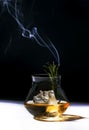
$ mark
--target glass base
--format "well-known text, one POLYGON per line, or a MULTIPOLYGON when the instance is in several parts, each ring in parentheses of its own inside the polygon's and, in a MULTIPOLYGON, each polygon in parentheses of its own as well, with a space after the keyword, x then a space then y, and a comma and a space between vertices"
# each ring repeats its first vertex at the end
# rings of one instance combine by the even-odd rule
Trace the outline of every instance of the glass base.
POLYGON ((36 116, 33 118, 40 121, 53 122, 57 122, 70 121, 81 119, 85 118, 84 117, 76 115, 66 114, 62 114, 64 115, 52 117, 48 117, 44 115, 42 116, 36 116))

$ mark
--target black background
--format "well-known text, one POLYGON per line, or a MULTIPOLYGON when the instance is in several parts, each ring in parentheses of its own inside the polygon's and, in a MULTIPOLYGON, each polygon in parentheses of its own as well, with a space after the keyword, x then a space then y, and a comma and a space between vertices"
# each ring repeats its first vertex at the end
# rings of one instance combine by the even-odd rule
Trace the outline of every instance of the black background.
MULTIPOLYGON (((21 21, 24 25, 30 29, 34 26, 43 31, 52 42, 57 49, 59 53, 60 57, 60 73, 62 77, 61 85, 65 92, 68 98, 72 102, 89 102, 89 93, 88 89, 89 85, 89 1, 87 0, 50 0, 36 0, 35 2, 31 0, 25 0, 22 5, 22 9, 24 16, 21 21), (32 4, 34 5, 34 9, 32 11, 32 4)), ((5 8, 0 5, 0 9, 1 13, 0 18, 0 99, 21 100, 25 100, 26 97, 31 86, 31 75, 35 73, 43 73, 42 66, 49 61, 55 60, 53 56, 47 48, 42 48, 36 43, 30 39, 22 37, 21 30, 16 21, 8 12, 5 8), (3 12, 2 14, 2 10, 4 10, 3 12)))

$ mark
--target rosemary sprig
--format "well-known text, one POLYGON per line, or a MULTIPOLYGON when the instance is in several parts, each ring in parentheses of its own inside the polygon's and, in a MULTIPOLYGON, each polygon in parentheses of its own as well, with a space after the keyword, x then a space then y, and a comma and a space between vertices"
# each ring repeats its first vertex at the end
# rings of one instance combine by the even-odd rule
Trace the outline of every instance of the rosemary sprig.
POLYGON ((48 75, 50 78, 54 78, 54 77, 58 76, 58 67, 54 62, 51 64, 47 63, 49 64, 45 65, 44 66, 45 69, 44 70, 48 75))
POLYGON ((55 82, 56 78, 58 75, 58 67, 54 62, 51 64, 47 63, 49 64, 45 65, 44 66, 45 69, 44 70, 48 75, 51 81, 52 85, 52 89, 55 90, 55 82))

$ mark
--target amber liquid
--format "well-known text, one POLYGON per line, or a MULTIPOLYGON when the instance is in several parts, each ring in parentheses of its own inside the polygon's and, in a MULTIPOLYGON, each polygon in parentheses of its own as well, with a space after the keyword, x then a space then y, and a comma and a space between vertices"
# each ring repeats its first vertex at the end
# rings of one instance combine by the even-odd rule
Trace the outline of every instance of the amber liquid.
POLYGON ((35 115, 33 116, 37 119, 40 119, 40 121, 43 117, 45 120, 49 118, 49 117, 53 118, 51 117, 61 117, 62 113, 63 114, 70 104, 71 103, 65 102, 58 103, 56 104, 51 104, 53 105, 49 104, 44 104, 40 103, 42 104, 36 103, 32 103, 34 102, 30 101, 28 102, 27 102, 24 104, 27 110, 33 115, 35 115))

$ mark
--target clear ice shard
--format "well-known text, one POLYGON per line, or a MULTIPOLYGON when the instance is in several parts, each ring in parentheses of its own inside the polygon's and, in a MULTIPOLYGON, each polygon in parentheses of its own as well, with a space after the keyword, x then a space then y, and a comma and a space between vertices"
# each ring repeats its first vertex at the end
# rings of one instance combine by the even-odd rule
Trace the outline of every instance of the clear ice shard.
POLYGON ((40 90, 40 92, 35 96, 33 98, 34 103, 39 103, 52 104, 57 104, 57 100, 55 96, 55 94, 53 90, 44 91, 40 90))

